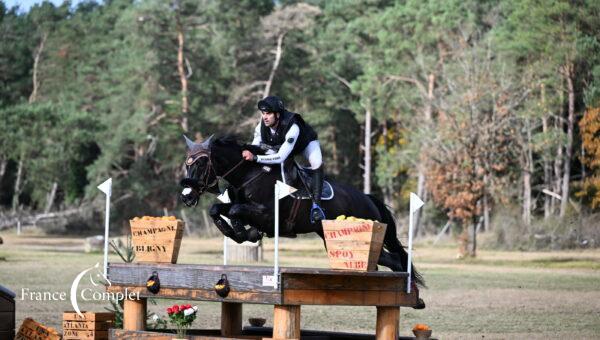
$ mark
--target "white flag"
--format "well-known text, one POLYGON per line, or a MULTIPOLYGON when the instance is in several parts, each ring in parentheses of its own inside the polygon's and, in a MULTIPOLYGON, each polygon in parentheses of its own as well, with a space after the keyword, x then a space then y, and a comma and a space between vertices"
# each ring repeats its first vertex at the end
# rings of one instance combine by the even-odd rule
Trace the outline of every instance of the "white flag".
POLYGON ((225 192, 218 196, 217 197, 221 202, 226 203, 231 203, 231 202, 230 198, 228 194, 228 190, 225 191, 225 192))
POLYGON ((410 212, 411 214, 418 210, 419 209, 424 205, 424 202, 415 194, 411 192, 410 195, 410 212))
POLYGON ((97 187, 100 190, 108 196, 111 196, 112 192, 112 178, 110 178, 104 182, 97 187))
POLYGON ((297 191, 297 189, 286 184, 280 181, 278 181, 277 180, 275 189, 277 194, 277 199, 281 199, 287 196, 296 191, 297 191))

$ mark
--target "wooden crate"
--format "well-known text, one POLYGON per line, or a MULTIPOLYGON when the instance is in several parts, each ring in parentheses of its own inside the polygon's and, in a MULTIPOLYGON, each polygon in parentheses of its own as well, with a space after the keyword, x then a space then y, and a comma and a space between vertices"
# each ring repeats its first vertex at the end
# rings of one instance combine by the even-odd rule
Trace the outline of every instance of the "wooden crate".
POLYGON ((75 312, 69 311, 63 313, 63 340, 103 340, 108 339, 108 329, 113 327, 115 319, 115 314, 111 312, 82 312, 82 316, 81 316, 75 312))
POLYGON ((26 318, 23 322, 18 332, 15 337, 15 340, 60 340, 61 338, 60 334, 54 329, 43 325, 37 322, 30 318, 26 318))
POLYGON ((170 263, 176 264, 184 228, 184 222, 180 220, 167 220, 158 218, 152 219, 136 219, 130 220, 132 238, 137 262, 170 263))
POLYGON ((324 220, 322 224, 327 247, 327 251, 331 268, 338 269, 361 271, 374 271, 377 267, 377 263, 382 247, 386 229, 386 225, 375 221, 324 220))

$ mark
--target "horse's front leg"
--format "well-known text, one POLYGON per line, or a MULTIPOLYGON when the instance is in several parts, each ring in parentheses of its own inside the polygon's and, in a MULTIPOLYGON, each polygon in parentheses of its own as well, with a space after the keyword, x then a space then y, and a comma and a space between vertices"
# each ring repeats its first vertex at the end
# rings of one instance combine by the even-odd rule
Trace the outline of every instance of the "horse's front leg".
POLYGON ((232 218, 232 225, 229 225, 226 220, 221 217, 221 215, 225 216, 230 217, 230 211, 234 204, 230 203, 216 203, 210 208, 209 214, 218 228, 223 234, 223 235, 232 239, 237 243, 241 243, 248 240, 248 236, 244 227, 242 222, 232 218))
POLYGON ((250 225, 250 229, 247 230, 248 236, 248 240, 251 242, 255 242, 262 239, 261 231, 265 231, 264 226, 269 224, 268 217, 269 215, 266 206, 259 204, 249 203, 247 204, 236 204, 232 206, 229 212, 231 217, 236 219, 245 221, 250 225))

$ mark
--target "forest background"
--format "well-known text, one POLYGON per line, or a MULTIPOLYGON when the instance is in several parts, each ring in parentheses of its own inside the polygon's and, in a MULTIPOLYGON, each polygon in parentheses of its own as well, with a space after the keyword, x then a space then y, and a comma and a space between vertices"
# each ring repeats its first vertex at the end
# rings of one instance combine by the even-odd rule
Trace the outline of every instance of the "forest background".
MULTIPOLYGON (((399 215, 407 210, 409 192, 415 192, 428 203, 417 218, 417 235, 435 234, 448 226, 458 238, 461 256, 475 256, 477 231, 492 231, 494 246, 516 249, 565 249, 599 247, 600 239, 600 2, 591 0, 415 1, 367 0, 363 1, 175 0, 107 0, 58 5, 45 2, 25 11, 0 3, 0 231, 22 225, 34 225, 67 233, 90 233, 102 226, 103 196, 95 187, 109 177, 114 178, 112 224, 125 227, 132 216, 170 214, 182 217, 202 235, 216 235, 202 210, 186 211, 178 200, 185 153, 184 133, 199 141, 213 134, 235 134, 248 143, 259 119, 256 101, 269 94, 281 96, 290 110, 301 113, 319 134, 328 176, 380 196, 399 215)), ((207 209, 215 197, 203 198, 200 209, 207 209)))

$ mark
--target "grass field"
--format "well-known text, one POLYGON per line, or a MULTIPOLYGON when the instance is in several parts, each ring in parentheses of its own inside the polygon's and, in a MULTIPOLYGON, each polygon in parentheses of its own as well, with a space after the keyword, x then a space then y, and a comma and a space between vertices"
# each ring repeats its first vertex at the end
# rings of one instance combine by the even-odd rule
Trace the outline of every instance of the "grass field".
MULTIPOLYGON (((422 311, 401 309, 400 331, 402 335, 408 335, 416 322, 430 324, 437 338, 446 339, 600 339, 600 250, 549 252, 526 252, 479 251, 477 259, 455 260, 456 247, 450 242, 433 247, 429 242, 416 242, 415 253, 415 264, 425 277, 429 288, 420 291, 428 307, 422 311)), ((84 254, 82 238, 51 238, 46 236, 3 234, 4 244, 0 246, 0 283, 17 293, 17 325, 27 316, 60 330, 62 311, 73 309, 68 298, 71 284, 78 273, 102 261, 102 253, 84 254), (32 291, 65 292, 66 301, 33 301, 29 295, 23 299, 23 288, 32 291)), ((306 306, 302 309, 302 328, 373 333, 375 325, 375 307, 342 307, 306 306)), ((328 267, 327 258, 320 240, 311 238, 285 239, 281 244, 281 264, 285 266, 328 267)), ((222 264, 221 239, 184 238, 178 263, 211 264, 222 264)), ((220 324, 220 305, 216 303, 199 302, 200 312, 194 328, 218 328, 220 324)), ((244 305, 244 320, 251 316, 268 318, 267 325, 272 324, 272 306, 244 305)), ((80 302, 81 309, 98 311, 109 306, 108 302, 80 302)), ((148 309, 164 316, 165 307, 174 301, 159 300, 156 305, 150 304, 148 309)), ((273 251, 272 239, 265 242, 266 265, 272 259, 273 251)), ((123 262, 115 255, 111 255, 110 261, 123 262)))

